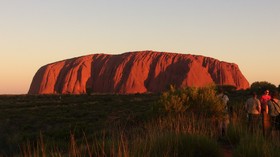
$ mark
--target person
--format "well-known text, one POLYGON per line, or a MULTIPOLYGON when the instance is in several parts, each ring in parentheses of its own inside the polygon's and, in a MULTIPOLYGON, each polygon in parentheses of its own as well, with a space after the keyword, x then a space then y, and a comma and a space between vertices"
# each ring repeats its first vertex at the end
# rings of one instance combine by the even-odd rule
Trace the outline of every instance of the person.
POLYGON ((262 95, 260 99, 262 111, 263 112, 267 111, 266 110, 267 103, 271 98, 271 96, 269 94, 269 90, 265 90, 263 95, 262 95))
POLYGON ((270 117, 271 126, 270 130, 270 134, 274 132, 276 130, 280 131, 278 130, 280 129, 279 126, 279 120, 278 122, 276 118, 280 113, 280 102, 278 98, 278 92, 273 92, 271 96, 271 98, 267 103, 268 109, 268 113, 270 117))
POLYGON ((229 122, 229 119, 228 106, 227 106, 229 99, 228 97, 221 89, 219 93, 217 96, 220 101, 221 99, 221 101, 224 106, 223 105, 224 109, 222 118, 219 122, 219 132, 221 136, 224 136, 226 134, 229 122))
POLYGON ((268 133, 271 126, 269 114, 268 116, 268 108, 267 103, 271 98, 271 96, 269 94, 269 90, 265 90, 263 95, 262 95, 260 99, 261 105, 262 121, 263 135, 266 136, 267 136, 267 132, 268 133))
POLYGON ((248 127, 251 132, 255 132, 258 126, 259 119, 261 111, 261 105, 260 101, 257 97, 257 96, 256 92, 252 92, 252 97, 248 98, 245 104, 245 110, 247 111, 248 117, 248 127))

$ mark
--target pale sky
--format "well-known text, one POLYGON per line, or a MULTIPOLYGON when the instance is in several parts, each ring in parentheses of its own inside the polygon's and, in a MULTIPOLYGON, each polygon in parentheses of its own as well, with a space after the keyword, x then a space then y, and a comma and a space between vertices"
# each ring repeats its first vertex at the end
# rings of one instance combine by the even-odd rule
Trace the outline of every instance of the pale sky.
POLYGON ((28 92, 32 79, 36 72, 41 66, 57 61, 89 54, 99 53, 118 54, 131 51, 150 50, 202 55, 215 58, 219 60, 238 64, 241 71, 248 80, 250 84, 256 81, 268 81, 278 86, 280 82, 280 31, 280 0, 274 0, 0 0, 0 75, 0 94, 24 94, 28 92))

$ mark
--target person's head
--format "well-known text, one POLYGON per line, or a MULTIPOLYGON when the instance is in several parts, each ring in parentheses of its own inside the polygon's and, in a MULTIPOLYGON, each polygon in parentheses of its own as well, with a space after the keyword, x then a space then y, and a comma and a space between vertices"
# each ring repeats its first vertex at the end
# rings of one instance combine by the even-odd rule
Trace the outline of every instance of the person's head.
POLYGON ((265 95, 269 95, 269 90, 265 90, 264 93, 265 95))
POLYGON ((257 97, 257 93, 255 92, 253 92, 251 93, 252 97, 256 97, 255 98, 257 97))
POLYGON ((271 98, 274 99, 272 98, 278 99, 279 95, 280 94, 276 91, 273 91, 271 94, 271 98))

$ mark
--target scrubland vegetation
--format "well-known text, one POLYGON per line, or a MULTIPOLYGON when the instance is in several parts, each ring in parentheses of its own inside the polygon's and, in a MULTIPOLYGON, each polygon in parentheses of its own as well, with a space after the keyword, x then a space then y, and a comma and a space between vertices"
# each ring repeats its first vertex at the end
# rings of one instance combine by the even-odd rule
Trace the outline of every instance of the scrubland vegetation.
POLYGON ((254 133, 247 131, 246 124, 246 114, 243 109, 244 102, 248 96, 248 91, 241 91, 229 90, 227 94, 229 95, 232 114, 231 124, 226 135, 221 137, 218 131, 217 122, 221 119, 223 107, 216 97, 216 91, 215 87, 177 89, 171 87, 169 91, 161 94, 110 95, 43 95, 1 96, 0 103, 0 152, 2 156, 69 156, 73 157, 94 156, 123 156, 127 157, 134 156, 168 157, 175 156, 211 156, 215 157, 224 156, 225 149, 231 152, 232 156, 263 156, 270 157, 279 156, 280 152, 280 138, 276 136, 263 138, 261 129, 254 133))

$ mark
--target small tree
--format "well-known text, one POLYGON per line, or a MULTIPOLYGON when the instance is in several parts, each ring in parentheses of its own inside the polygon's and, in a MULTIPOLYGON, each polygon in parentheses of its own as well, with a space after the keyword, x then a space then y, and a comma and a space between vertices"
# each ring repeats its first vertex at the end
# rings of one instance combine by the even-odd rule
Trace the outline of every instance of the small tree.
POLYGON ((255 91, 259 94, 262 94, 263 91, 267 89, 271 91, 275 91, 277 88, 275 85, 266 81, 262 81, 258 82, 259 81, 252 83, 251 86, 251 91, 255 91))

